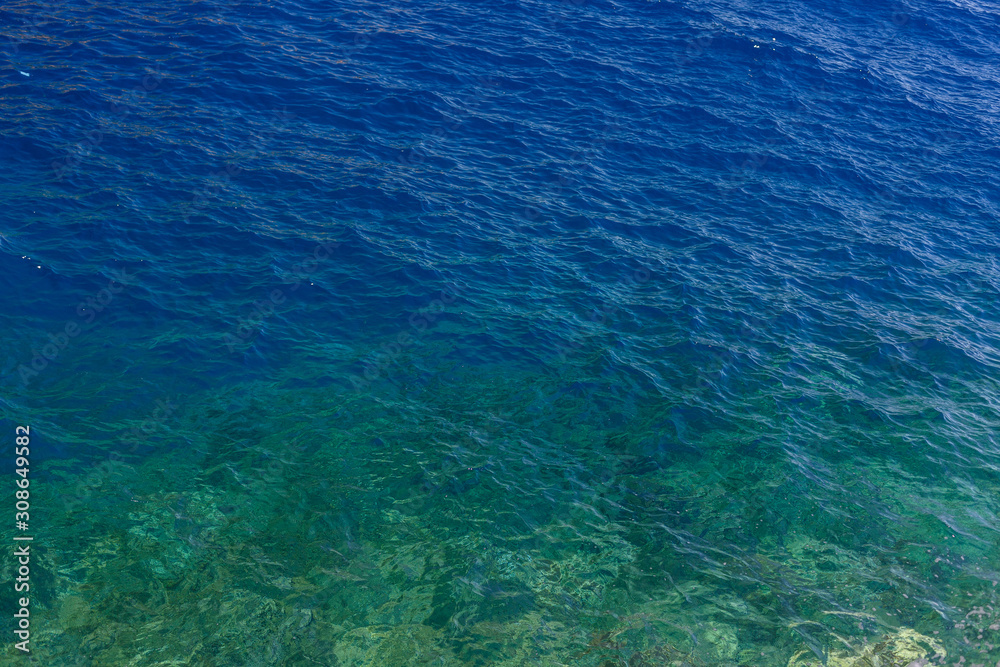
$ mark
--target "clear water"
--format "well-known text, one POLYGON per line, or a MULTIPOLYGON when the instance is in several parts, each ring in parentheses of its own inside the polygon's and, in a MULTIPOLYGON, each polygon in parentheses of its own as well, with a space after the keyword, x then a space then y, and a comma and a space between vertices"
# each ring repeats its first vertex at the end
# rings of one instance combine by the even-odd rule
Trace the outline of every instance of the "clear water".
MULTIPOLYGON (((5 4, 0 239, 3 430, 32 426, 32 657, 46 665, 763 665, 993 664, 1000 663, 998 419, 998 131, 1000 7, 993 3, 886 4, 594 2, 152 2, 118 8, 75 2, 5 4)), ((22 664, 9 634, 0 662, 22 664)), ((13 455, 4 457, 4 488, 14 489, 13 455)), ((13 615, 16 595, 7 591, 0 606, 13 615)))

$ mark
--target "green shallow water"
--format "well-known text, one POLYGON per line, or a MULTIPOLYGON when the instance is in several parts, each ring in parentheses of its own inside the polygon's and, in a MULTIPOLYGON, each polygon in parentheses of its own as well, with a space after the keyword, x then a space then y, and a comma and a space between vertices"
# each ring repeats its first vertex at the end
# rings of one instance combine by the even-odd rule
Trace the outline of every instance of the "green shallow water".
MULTIPOLYGON (((943 449, 934 415, 900 414, 898 424, 861 411, 817 380, 810 393, 790 386, 744 395, 743 406, 715 416, 652 400, 598 375, 570 378, 500 368, 453 371, 403 391, 340 394, 274 382, 248 383, 225 392, 169 398, 170 415, 156 422, 135 453, 85 463, 70 459, 42 463, 33 503, 39 510, 35 656, 45 665, 111 665, 810 665, 821 658, 838 665, 908 664, 919 655, 934 664, 993 664, 1000 659, 1000 614, 997 610, 998 553, 995 525, 1000 484, 966 452, 948 451, 948 465, 905 457, 913 440, 943 449), (913 631, 937 643, 892 639, 913 631)), ((713 385, 687 386, 688 404, 712 401, 713 385)), ((134 419, 114 423, 122 434, 135 426, 134 419)))

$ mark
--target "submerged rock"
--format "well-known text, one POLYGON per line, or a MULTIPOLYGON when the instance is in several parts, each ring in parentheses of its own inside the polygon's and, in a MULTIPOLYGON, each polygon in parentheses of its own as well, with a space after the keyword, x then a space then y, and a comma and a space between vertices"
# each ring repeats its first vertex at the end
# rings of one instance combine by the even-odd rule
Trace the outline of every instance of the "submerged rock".
MULTIPOLYGON (((939 663, 948 655, 939 641, 907 628, 902 628, 896 633, 884 636, 881 641, 864 646, 859 652, 849 651, 830 651, 825 667, 924 667, 932 662, 939 663)), ((803 649, 794 655, 788 662, 788 667, 824 667, 822 663, 811 650, 803 649)))

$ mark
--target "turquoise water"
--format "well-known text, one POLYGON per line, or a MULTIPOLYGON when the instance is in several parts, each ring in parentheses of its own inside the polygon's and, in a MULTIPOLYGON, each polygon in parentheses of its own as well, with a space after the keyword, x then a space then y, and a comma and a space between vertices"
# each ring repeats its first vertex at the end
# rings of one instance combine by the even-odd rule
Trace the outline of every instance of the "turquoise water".
MULTIPOLYGON (((752 666, 991 665, 1000 663, 998 355, 997 8, 990 4, 884 5, 613 3, 578 1, 549 4, 229 2, 103 7, 73 2, 5 6, 0 231, 3 433, 31 425, 32 658, 46 665, 421 665, 752 666)), ((22 664, 11 633, 0 663, 22 664)), ((16 488, 12 448, 1 483, 16 488)), ((18 600, 8 591, 0 607, 12 616, 18 600)), ((16 561, 3 559, 4 577, 14 580, 16 561)))

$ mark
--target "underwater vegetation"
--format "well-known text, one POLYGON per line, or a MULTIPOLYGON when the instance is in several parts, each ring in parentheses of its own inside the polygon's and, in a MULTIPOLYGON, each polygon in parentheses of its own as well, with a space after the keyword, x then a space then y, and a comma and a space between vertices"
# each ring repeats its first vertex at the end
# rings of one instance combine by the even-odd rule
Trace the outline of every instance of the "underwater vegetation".
MULTIPOLYGON (((183 434, 187 447, 120 461, 82 484, 72 461, 47 462, 38 504, 48 511, 38 607, 38 656, 59 665, 492 665, 868 667, 1000 660, 1000 628, 989 564, 997 558, 981 540, 940 540, 945 549, 917 539, 935 527, 917 521, 856 522, 846 502, 836 523, 818 520, 820 507, 801 493, 791 470, 769 459, 757 436, 715 434, 714 451, 689 438, 682 466, 657 463, 660 446, 649 439, 554 419, 543 432, 466 409, 440 409, 423 419, 394 414, 394 406, 332 405, 321 393, 296 393, 294 406, 263 388, 239 396, 201 397, 176 418, 170 438, 183 434), (307 410, 316 419, 316 431, 302 432, 294 410, 307 410), (737 459, 732 451, 757 450, 753 461, 737 459), (574 450, 551 445, 558 438, 578 443, 574 450), (334 417, 341 422, 335 437, 325 427, 334 417)), ((893 517, 889 498, 912 498, 908 477, 872 464, 865 474, 878 493, 861 504, 893 517)), ((913 480, 927 501, 947 497, 913 480)), ((635 419, 662 420, 656 410, 635 419)))

